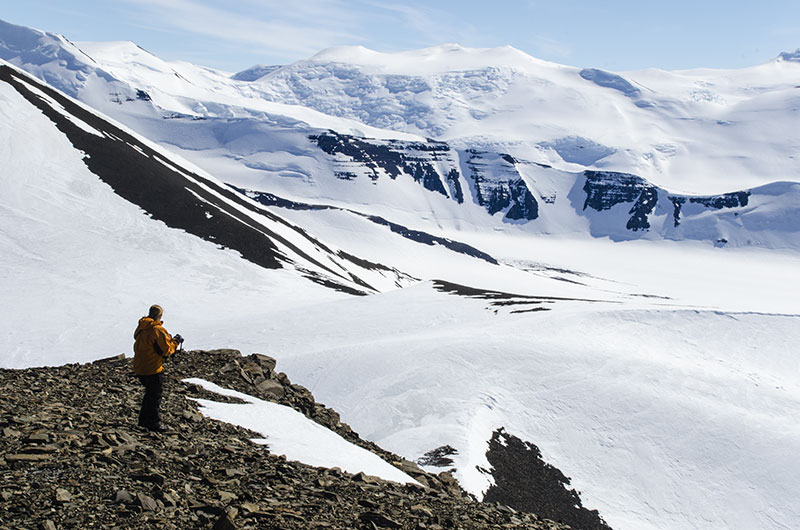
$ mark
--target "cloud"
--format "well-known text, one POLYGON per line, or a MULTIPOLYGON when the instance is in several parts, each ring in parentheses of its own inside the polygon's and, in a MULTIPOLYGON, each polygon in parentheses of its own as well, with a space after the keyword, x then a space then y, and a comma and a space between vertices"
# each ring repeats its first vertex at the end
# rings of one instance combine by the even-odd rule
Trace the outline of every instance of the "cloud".
POLYGON ((385 0, 306 0, 295 2, 288 8, 286 0, 241 0, 228 4, 223 8, 210 0, 122 0, 127 18, 148 29, 180 35, 200 36, 213 40, 226 48, 236 48, 286 61, 292 61, 310 56, 327 47, 345 44, 361 44, 373 47, 401 48, 435 45, 446 41, 468 43, 470 38, 479 33, 466 21, 453 20, 453 15, 431 7, 385 0))
POLYGON ((395 25, 402 26, 404 32, 410 35, 410 40, 427 45, 438 44, 446 41, 463 43, 476 33, 476 28, 466 21, 453 19, 458 13, 447 12, 427 6, 423 7, 413 6, 408 3, 379 0, 364 0, 364 4, 373 8, 378 12, 383 12, 383 16, 389 16, 395 18, 395 25), (400 20, 396 20, 399 15, 400 20))
POLYGON ((311 2, 299 2, 290 9, 286 9, 286 2, 274 0, 246 0, 235 3, 235 7, 222 9, 200 0, 123 0, 130 15, 146 27, 178 34, 189 33, 244 47, 251 51, 262 51, 274 56, 292 60, 318 52, 322 48, 345 42, 358 42, 357 19, 350 15, 345 5, 338 0, 318 0, 311 2))

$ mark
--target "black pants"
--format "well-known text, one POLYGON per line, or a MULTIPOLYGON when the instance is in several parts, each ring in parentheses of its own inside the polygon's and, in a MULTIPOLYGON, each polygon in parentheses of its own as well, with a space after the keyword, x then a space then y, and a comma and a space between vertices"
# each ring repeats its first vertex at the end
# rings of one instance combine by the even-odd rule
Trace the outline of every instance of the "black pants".
POLYGON ((137 376, 140 381, 144 386, 145 390, 138 422, 139 426, 147 428, 155 428, 160 426, 160 405, 163 392, 163 381, 164 379, 163 372, 152 375, 141 375, 137 376))

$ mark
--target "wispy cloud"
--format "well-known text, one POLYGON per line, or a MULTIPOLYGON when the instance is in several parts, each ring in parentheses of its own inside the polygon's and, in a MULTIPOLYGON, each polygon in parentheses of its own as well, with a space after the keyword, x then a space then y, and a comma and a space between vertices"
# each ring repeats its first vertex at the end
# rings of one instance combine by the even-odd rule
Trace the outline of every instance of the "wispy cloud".
POLYGON ((476 28, 470 23, 458 20, 457 13, 448 12, 428 6, 415 6, 394 1, 378 0, 364 0, 364 4, 373 8, 376 12, 395 19, 396 25, 402 27, 410 36, 410 40, 426 45, 437 44, 444 42, 456 42, 463 43, 472 35, 476 34, 476 28))
MULTIPOLYGON (((392 51, 429 46, 450 42, 477 47, 515 44, 510 36, 497 30, 498 19, 477 19, 424 2, 387 0, 303 0, 287 6, 286 0, 240 0, 224 7, 212 0, 122 0, 115 5, 131 23, 148 30, 169 34, 176 40, 202 43, 180 51, 184 59, 188 53, 195 61, 205 64, 222 54, 253 58, 257 61, 290 62, 308 57, 329 46, 360 44, 383 51, 392 51)), ((544 35, 526 37, 522 48, 536 56, 559 60, 571 56, 571 48, 562 42, 544 35)))
POLYGON ((376 37, 393 48, 427 46, 449 41, 467 43, 470 37, 478 33, 472 25, 434 7, 386 0, 304 0, 287 5, 287 0, 241 0, 224 9, 210 0, 122 0, 127 18, 148 29, 180 35, 204 36, 227 48, 234 47, 288 61, 307 57, 327 47, 345 44, 364 44, 374 47, 381 47, 373 42, 376 37))
POLYGON ((188 33, 203 36, 230 44, 237 44, 252 51, 265 51, 272 55, 293 59, 314 53, 325 47, 344 42, 357 42, 359 38, 356 31, 357 21, 338 0, 318 0, 314 2, 299 2, 287 10, 285 1, 269 0, 247 0, 236 3, 236 9, 222 9, 200 0, 123 0, 129 14, 141 24, 154 29, 180 34, 188 33))

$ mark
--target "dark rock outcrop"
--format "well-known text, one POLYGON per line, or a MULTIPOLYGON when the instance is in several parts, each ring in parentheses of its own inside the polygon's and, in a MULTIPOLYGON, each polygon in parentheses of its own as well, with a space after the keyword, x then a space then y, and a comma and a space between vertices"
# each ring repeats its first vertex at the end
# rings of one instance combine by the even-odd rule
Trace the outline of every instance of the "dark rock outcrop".
MULTIPOLYGON (((464 201, 458 171, 454 166, 445 174, 441 174, 435 163, 442 161, 455 165, 453 153, 447 143, 429 139, 425 142, 415 142, 396 140, 382 140, 357 137, 330 131, 317 135, 312 135, 308 138, 328 155, 346 159, 345 167, 351 166, 366 170, 372 180, 377 180, 383 173, 394 179, 404 174, 412 178, 426 189, 455 200, 460 203, 464 201), (444 188, 447 183, 450 192, 444 188)), ((357 177, 355 171, 343 169, 336 172, 339 177, 348 180, 352 180, 357 177)))
POLYGON ((583 210, 589 207, 597 211, 607 210, 620 203, 631 203, 637 201, 644 191, 651 193, 657 189, 644 179, 635 175, 622 173, 591 171, 584 171, 585 181, 583 188, 586 194, 583 210))
POLYGON ((416 460, 416 463, 422 466, 441 467, 448 467, 454 464, 454 460, 448 457, 458 454, 458 451, 450 445, 445 445, 432 450, 425 453, 423 456, 416 460))
POLYGON ((452 251, 478 258, 493 264, 498 264, 497 260, 490 255, 464 243, 450 239, 432 235, 423 231, 411 229, 378 216, 365 214, 351 209, 343 208, 338 206, 302 203, 282 198, 270 193, 232 187, 250 198, 264 205, 302 211, 331 210, 344 211, 357 216, 362 217, 376 224, 388 227, 392 232, 410 240, 427 245, 440 245, 452 251))
POLYGON ((497 429, 491 438, 487 458, 493 469, 492 474, 496 483, 490 487, 484 498, 485 502, 500 500, 505 504, 517 510, 538 513, 547 518, 561 522, 575 529, 588 530, 611 530, 596 510, 589 510, 583 506, 578 492, 567 488, 571 480, 555 467, 545 462, 538 447, 509 434, 502 429, 497 429))
POLYGON ((469 169, 469 175, 474 201, 479 205, 484 207, 491 216, 499 212, 505 212, 504 218, 513 221, 530 221, 539 217, 538 203, 515 167, 517 162, 511 155, 492 153, 475 150, 468 150, 464 153, 467 158, 465 164, 469 169))
POLYGON ((703 208, 716 210, 740 208, 748 205, 751 191, 747 190, 709 196, 695 196, 671 194, 638 176, 624 173, 593 171, 585 171, 583 190, 586 195, 582 210, 590 208, 598 212, 609 210, 619 204, 631 204, 627 213, 631 216, 626 223, 626 229, 636 232, 651 229, 650 217, 660 205, 659 198, 664 202, 669 201, 669 205, 662 205, 664 209, 671 209, 672 213, 673 227, 679 227, 681 220, 682 208, 687 204, 697 205, 703 208))

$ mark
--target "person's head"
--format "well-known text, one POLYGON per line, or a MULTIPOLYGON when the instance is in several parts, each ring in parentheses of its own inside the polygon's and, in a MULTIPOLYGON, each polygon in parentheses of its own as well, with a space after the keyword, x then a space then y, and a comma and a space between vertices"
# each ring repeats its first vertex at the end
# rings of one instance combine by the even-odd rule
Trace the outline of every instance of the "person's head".
POLYGON ((148 317, 154 320, 158 321, 162 319, 163 314, 163 310, 161 306, 157 305, 152 305, 149 310, 148 317))

